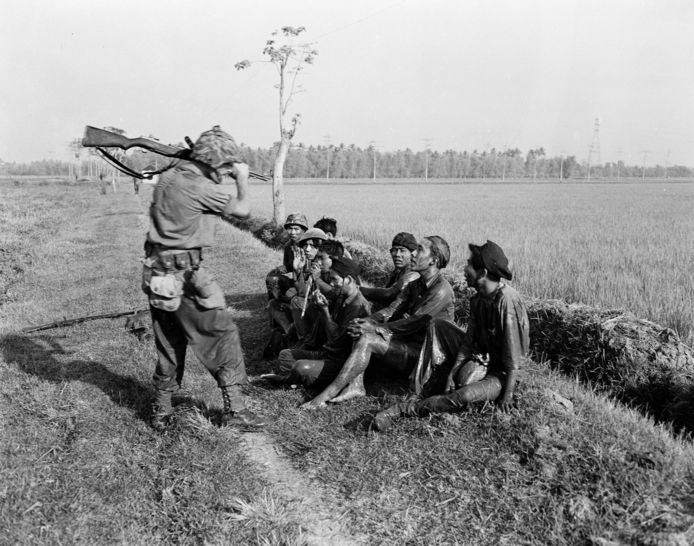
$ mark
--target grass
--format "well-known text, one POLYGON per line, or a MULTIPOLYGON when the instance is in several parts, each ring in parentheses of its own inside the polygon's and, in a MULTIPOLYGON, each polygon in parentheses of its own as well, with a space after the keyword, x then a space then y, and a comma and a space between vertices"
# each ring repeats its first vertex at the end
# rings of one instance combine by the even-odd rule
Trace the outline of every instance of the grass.
MULTIPOLYGON (((467 244, 493 240, 502 246, 510 257, 515 275, 514 284, 523 294, 540 299, 557 299, 607 308, 624 308, 639 316, 671 328, 688 344, 694 344, 694 277, 688 273, 694 269, 694 254, 690 251, 694 237, 694 183, 647 184, 508 184, 416 185, 372 184, 358 186, 334 183, 329 185, 289 185, 287 192, 287 211, 302 210, 312 222, 324 215, 335 217, 342 235, 387 249, 395 232, 408 230, 418 236, 440 234, 450 243, 452 252, 450 268, 461 271, 468 255, 467 244)), ((254 187, 254 206, 258 214, 270 217, 270 189, 264 185, 254 187)))
MULTIPOLYGON (((241 434, 214 426, 221 402, 207 371, 190 358, 183 391, 177 395, 177 425, 161 436, 147 426, 154 353, 151 342, 141 342, 124 330, 122 321, 96 321, 30 335, 21 334, 20 327, 62 317, 142 307, 138 263, 147 197, 123 193, 101 196, 94 186, 26 185, 18 195, 13 187, 0 185, 1 198, 8 211, 23 209, 15 199, 31 202, 46 212, 30 221, 14 213, 2 215, 4 237, 21 224, 28 258, 10 286, 11 298, 0 306, 0 424, 3 441, 0 473, 0 543, 161 543, 310 544, 305 518, 251 453, 241 434)), ((252 407, 276 418, 265 434, 316 494, 314 509, 330 513, 358 543, 393 544, 670 544, 694 542, 694 446, 668 428, 539 364, 530 364, 520 381, 516 410, 507 415, 481 405, 459 415, 402 420, 386 435, 367 430, 372 414, 402 394, 399 384, 370 376, 368 397, 310 414, 297 408, 311 394, 299 389, 273 389, 259 381, 248 387, 252 407)), ((268 332, 264 309, 264 274, 282 258, 252 237, 223 223, 218 232, 218 247, 207 261, 218 277, 241 331, 249 373, 255 378, 269 366, 258 358, 268 332)), ((23 260, 21 248, 8 245, 7 265, 23 260)))

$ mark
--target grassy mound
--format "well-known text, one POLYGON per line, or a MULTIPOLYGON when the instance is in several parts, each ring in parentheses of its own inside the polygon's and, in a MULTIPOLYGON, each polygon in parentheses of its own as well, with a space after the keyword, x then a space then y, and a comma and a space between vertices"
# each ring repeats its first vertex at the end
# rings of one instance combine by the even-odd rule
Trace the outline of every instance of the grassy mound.
POLYGON ((670 421, 678 429, 694 432, 694 352, 680 340, 674 331, 620 310, 602 310, 583 305, 570 304, 560 301, 535 301, 528 301, 529 316, 531 323, 531 343, 536 354, 549 360, 554 367, 567 374, 575 376, 652 415, 659 421, 670 421))
MULTIPOLYGON (((531 324, 531 347, 538 360, 549 362, 551 366, 564 373, 578 378, 653 416, 656 420, 672 423, 676 429, 694 432, 694 351, 682 342, 673 330, 639 318, 621 310, 606 310, 554 300, 527 300, 529 317, 531 324)), ((345 240, 345 246, 362 267, 364 281, 377 285, 384 284, 392 266, 388 253, 359 241, 345 240)), ((277 248, 287 239, 282 227, 267 219, 253 218, 248 220, 231 222, 235 226, 247 231, 270 246, 277 248)), ((456 295, 456 321, 464 325, 469 313, 469 299, 472 292, 467 286, 462 275, 454 271, 443 270, 456 295)))

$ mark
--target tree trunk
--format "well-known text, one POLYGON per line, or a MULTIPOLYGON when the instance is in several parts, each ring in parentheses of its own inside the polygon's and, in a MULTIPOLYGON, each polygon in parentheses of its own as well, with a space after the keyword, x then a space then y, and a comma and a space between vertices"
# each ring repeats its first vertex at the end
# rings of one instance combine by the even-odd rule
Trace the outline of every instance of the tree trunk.
POLYGON ((285 219, 284 193, 283 186, 283 171, 289 148, 290 141, 288 137, 283 135, 281 139, 279 148, 275 159, 273 171, 273 219, 278 225, 282 225, 285 219))

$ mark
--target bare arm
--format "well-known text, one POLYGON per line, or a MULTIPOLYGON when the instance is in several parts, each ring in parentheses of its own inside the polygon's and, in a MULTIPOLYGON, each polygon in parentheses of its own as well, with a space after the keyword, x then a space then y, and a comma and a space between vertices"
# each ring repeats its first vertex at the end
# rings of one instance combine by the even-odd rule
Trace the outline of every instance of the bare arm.
POLYGON ((236 190, 236 197, 231 197, 224 211, 224 216, 231 216, 242 219, 250 216, 250 207, 248 191, 249 167, 244 163, 234 163, 230 173, 235 180, 236 190))

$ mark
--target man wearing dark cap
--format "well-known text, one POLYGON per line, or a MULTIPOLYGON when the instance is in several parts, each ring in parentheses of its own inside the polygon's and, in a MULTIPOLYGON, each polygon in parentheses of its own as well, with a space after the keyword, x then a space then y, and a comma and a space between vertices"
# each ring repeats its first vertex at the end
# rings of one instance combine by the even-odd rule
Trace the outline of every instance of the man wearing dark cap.
POLYGON ((325 329, 325 337, 329 341, 319 348, 286 349, 281 351, 279 357, 279 373, 262 376, 274 383, 282 383, 293 382, 307 386, 332 380, 337 374, 351 351, 353 340, 347 331, 348 325, 355 319, 366 317, 370 314, 370 305, 359 291, 359 282, 360 268, 357 262, 349 258, 336 256, 332 260, 330 272, 330 283, 336 298, 331 311, 327 299, 319 290, 314 293, 314 303, 323 315, 321 322, 325 329))
POLYGON ((204 132, 194 144, 189 160, 178 159, 172 168, 163 172, 153 192, 150 214, 151 222, 146 241, 142 288, 149 297, 157 355, 157 362, 153 378, 156 394, 151 426, 158 430, 166 428, 173 413, 172 393, 180 387, 183 376, 186 352, 188 345, 213 376, 222 391, 223 405, 222 423, 245 426, 263 426, 266 420, 248 410, 241 387, 248 382, 237 328, 230 314, 226 311, 224 294, 210 271, 202 266, 203 249, 213 246, 217 216, 244 218, 250 214, 247 194, 248 167, 238 155, 238 149, 232 137, 216 126, 211 130, 204 132), (235 180, 236 192, 229 183, 229 177, 235 180))
POLYGON ((394 265, 394 269, 385 287, 381 288, 375 287, 361 287, 362 294, 378 308, 386 306, 392 302, 399 295, 403 288, 413 280, 419 278, 419 274, 411 270, 412 252, 416 250, 417 246, 417 242, 413 234, 402 232, 396 235, 393 240, 390 251, 391 257, 394 265))
POLYGON ((325 406, 327 402, 340 402, 364 395, 363 374, 373 355, 378 356, 378 364, 393 368, 407 377, 416 364, 429 323, 433 319, 454 320, 454 295, 450 284, 442 277, 441 270, 448 264, 450 257, 449 246, 443 238, 434 235, 422 239, 414 252, 412 270, 420 274, 420 278, 409 283, 391 305, 365 319, 356 319, 348 330, 355 340, 351 353, 335 380, 318 396, 301 407, 307 410, 325 406))
POLYGON ((419 397, 393 406, 377 414, 373 423, 378 430, 386 430, 399 416, 422 416, 432 412, 450 412, 459 411, 471 403, 479 401, 497 401, 501 410, 507 410, 512 404, 517 372, 529 349, 529 323, 526 308, 518 292, 501 279, 511 280, 512 276, 507 259, 502 249, 494 242, 488 241, 482 246, 469 244, 470 256, 464 271, 467 284, 478 291, 470 300, 470 315, 466 332, 451 323, 436 321, 432 323, 427 334, 427 339, 414 374, 419 397))

